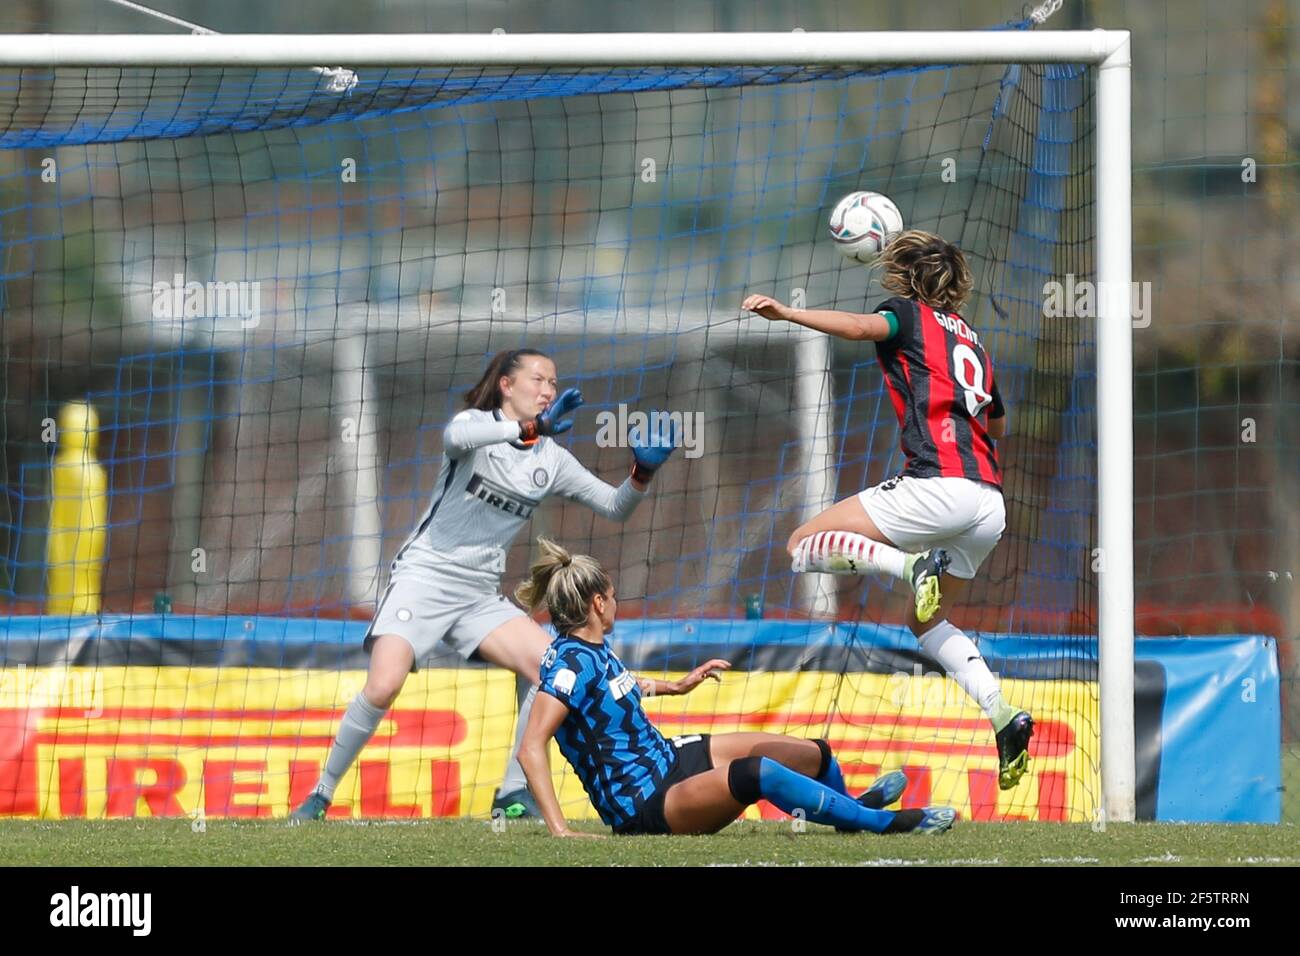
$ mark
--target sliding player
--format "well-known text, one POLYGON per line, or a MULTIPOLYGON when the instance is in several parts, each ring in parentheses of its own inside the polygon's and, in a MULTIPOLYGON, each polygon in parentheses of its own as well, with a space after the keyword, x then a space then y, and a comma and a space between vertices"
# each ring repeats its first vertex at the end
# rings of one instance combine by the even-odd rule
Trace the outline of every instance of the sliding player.
POLYGON ((885 776, 857 800, 847 794, 839 766, 826 742, 765 733, 694 735, 666 740, 647 718, 641 705, 642 695, 684 694, 731 666, 724 660, 710 660, 678 682, 633 678, 605 640, 614 628, 617 606, 612 580, 596 561, 541 538, 542 558, 532 566, 530 579, 516 590, 517 600, 534 610, 545 604, 558 635, 543 660, 540 687, 518 756, 551 833, 563 837, 596 835, 570 831, 555 794, 549 760, 549 741, 553 735, 603 821, 618 834, 705 834, 719 831, 761 798, 788 812, 846 831, 937 833, 949 829, 956 815, 951 808, 884 810, 901 795, 907 780, 899 770, 885 776))
POLYGON ((1028 746, 1033 730, 1032 717, 1003 700, 998 682, 969 637, 936 612, 957 601, 1006 528, 996 441, 1006 433, 1006 412, 994 378, 992 364, 979 336, 957 312, 970 293, 973 281, 965 257, 957 247, 930 233, 909 229, 891 240, 881 255, 882 286, 895 296, 879 304, 871 314, 794 309, 764 295, 747 296, 741 307, 773 321, 784 320, 851 341, 873 341, 899 425, 906 463, 901 474, 837 503, 795 530, 788 542, 793 571, 851 575, 886 573, 909 583, 915 592, 909 623, 922 648, 977 701, 994 726, 999 756, 999 785, 1003 790, 1014 788, 1028 768, 1028 746))
MULTIPOLYGON (((592 475, 569 452, 549 437, 569 430, 574 423, 566 418, 584 402, 576 388, 557 394, 555 364, 540 351, 521 349, 497 353, 478 383, 465 396, 466 409, 453 417, 443 433, 443 459, 432 504, 393 561, 391 579, 364 640, 371 659, 366 684, 348 707, 316 788, 291 816, 296 820, 323 820, 339 782, 377 728, 418 661, 445 640, 466 659, 477 658, 510 669, 533 686, 551 638, 498 590, 509 544, 545 497, 556 494, 579 501, 610 520, 625 521, 645 496, 653 474, 670 456, 675 438, 665 418, 652 416, 660 431, 630 436, 634 459, 631 475, 616 489, 592 475)), ((494 804, 510 817, 537 815, 522 772, 513 756, 494 804)), ((516 751, 535 692, 534 686, 521 695, 516 751)))

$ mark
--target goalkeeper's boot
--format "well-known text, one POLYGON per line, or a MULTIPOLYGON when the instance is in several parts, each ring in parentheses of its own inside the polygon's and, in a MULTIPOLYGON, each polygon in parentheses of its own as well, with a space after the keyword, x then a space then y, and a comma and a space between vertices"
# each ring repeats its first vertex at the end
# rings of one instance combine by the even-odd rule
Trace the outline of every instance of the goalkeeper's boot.
POLYGON ((1003 790, 1009 790, 1015 787, 1026 772, 1029 764, 1028 746, 1033 733, 1033 720, 1029 712, 1019 711, 996 736, 997 747, 999 756, 999 787, 1003 790))
POLYGON ((323 795, 313 791, 300 806, 290 814, 290 825, 296 825, 305 822, 315 822, 324 820, 330 803, 323 795))
MULTIPOLYGON (((882 809, 898 800, 905 789, 908 781, 904 772, 900 770, 891 772, 877 779, 869 789, 856 798, 858 803, 869 809, 878 810, 882 809)), ((837 832, 844 833, 854 832, 840 827, 836 827, 837 832)))
POLYGON ((497 791, 492 805, 492 815, 496 817, 498 811, 508 820, 530 819, 535 820, 542 820, 542 815, 528 788, 522 788, 506 794, 497 791))
POLYGON ((914 594, 915 611, 918 622, 927 623, 933 618, 941 604, 940 579, 941 575, 946 572, 950 564, 950 558, 945 549, 937 548, 912 556, 909 572, 914 594))
POLYGON ((888 834, 905 833, 924 835, 942 834, 951 828, 956 818, 956 812, 954 808, 937 806, 920 809, 909 809, 897 811, 893 820, 884 832, 888 834))

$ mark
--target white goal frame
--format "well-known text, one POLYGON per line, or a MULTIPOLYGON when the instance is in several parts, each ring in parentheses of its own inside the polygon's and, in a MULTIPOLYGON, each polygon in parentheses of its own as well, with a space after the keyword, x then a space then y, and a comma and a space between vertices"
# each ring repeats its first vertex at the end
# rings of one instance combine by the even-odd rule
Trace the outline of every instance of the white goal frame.
POLYGON ((0 67, 168 67, 317 68, 340 64, 350 69, 370 67, 467 67, 848 66, 1050 63, 1087 64, 1097 69, 1096 147, 1097 331, 1098 555, 1087 558, 1098 571, 1102 811, 1110 821, 1132 821, 1135 816, 1132 341, 1130 306, 1131 270, 1131 56, 1129 31, 1040 31, 555 34, 175 35, 17 35, 0 38, 0 67))

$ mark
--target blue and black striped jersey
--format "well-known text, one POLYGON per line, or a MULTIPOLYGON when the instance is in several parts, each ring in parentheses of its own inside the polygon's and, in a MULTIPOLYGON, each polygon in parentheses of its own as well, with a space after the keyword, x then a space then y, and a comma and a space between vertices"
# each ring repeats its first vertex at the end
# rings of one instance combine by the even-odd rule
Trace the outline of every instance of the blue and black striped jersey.
POLYGON ((570 711, 555 736, 562 754, 576 772, 599 815, 606 824, 614 828, 634 818, 644 801, 654 794, 678 758, 675 750, 650 722, 642 708, 640 687, 607 643, 593 644, 563 633, 554 640, 542 661, 540 690, 559 699, 570 711))

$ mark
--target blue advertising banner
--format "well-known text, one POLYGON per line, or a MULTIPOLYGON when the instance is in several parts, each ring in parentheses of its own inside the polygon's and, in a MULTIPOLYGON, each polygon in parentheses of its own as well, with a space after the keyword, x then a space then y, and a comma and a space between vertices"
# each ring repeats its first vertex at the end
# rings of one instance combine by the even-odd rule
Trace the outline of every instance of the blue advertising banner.
MULTIPOLYGON (((1138 818, 1159 821, 1277 823, 1281 815, 1281 689, 1275 640, 1251 634, 1205 637, 1140 637, 1135 650, 1135 699, 1138 818)), ((0 665, 7 667, 269 667, 285 669, 365 669, 366 659, 361 644, 366 622, 280 618, 202 617, 163 614, 90 617, 11 617, 0 624, 0 665)), ((631 619, 620 621, 613 636, 614 647, 632 670, 685 671, 714 656, 730 659, 736 671, 860 673, 918 675, 936 670, 906 627, 842 622, 695 619, 631 619)), ((1098 644, 1092 636, 978 634, 974 636, 991 669, 1005 680, 1096 681, 1098 644)), ((421 662, 423 667, 465 667, 455 654, 441 651, 421 662)))

